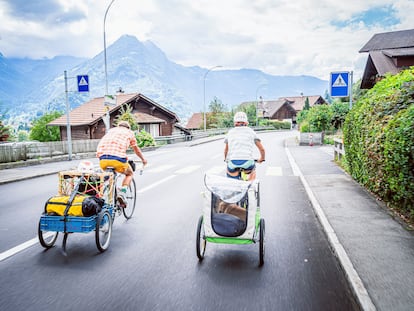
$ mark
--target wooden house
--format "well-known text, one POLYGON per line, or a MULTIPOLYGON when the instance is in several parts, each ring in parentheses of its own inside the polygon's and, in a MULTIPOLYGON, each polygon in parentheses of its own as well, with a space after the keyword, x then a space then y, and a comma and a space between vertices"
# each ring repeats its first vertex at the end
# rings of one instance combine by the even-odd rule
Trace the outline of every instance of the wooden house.
POLYGON ((364 71, 361 84, 361 89, 369 89, 373 87, 377 81, 383 77, 388 73, 395 74, 404 69, 414 65, 414 29, 398 31, 376 34, 361 48, 360 53, 365 52, 369 53, 366 65, 364 71))
MULTIPOLYGON (((110 127, 113 127, 117 116, 121 114, 121 107, 130 106, 139 126, 154 137, 172 135, 175 129, 175 125, 179 120, 178 116, 174 113, 143 95, 139 93, 126 94, 120 93, 116 97, 116 102, 112 105, 104 106, 104 97, 95 98, 70 111, 69 116, 69 120, 71 128, 71 138, 74 140, 99 139, 104 136, 106 129, 104 121, 107 111, 110 117, 110 127)), ((59 118, 49 123, 48 126, 58 126, 60 129, 61 140, 67 140, 67 115, 64 115, 59 118)))

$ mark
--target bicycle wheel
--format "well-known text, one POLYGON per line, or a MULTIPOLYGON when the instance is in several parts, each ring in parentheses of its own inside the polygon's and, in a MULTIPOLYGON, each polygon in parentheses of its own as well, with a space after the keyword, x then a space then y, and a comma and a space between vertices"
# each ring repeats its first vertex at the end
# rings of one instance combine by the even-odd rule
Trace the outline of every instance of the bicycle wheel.
POLYGON ((56 231, 42 231, 41 228, 40 222, 39 220, 38 232, 38 236, 40 244, 45 248, 48 249, 52 247, 57 239, 58 235, 58 232, 56 231))
POLYGON ((259 228, 260 232, 259 249, 259 266, 262 266, 264 263, 264 253, 265 255, 264 244, 265 226, 265 222, 263 218, 260 219, 259 228))
POLYGON ((103 252, 109 247, 111 235, 112 233, 112 218, 110 214, 107 210, 104 211, 98 214, 96 224, 95 235, 96 245, 99 251, 103 252))
POLYGON ((196 241, 196 248, 197 256, 199 259, 199 261, 203 260, 205 252, 207 242, 205 239, 204 235, 203 216, 200 216, 198 223, 196 241))
POLYGON ((128 188, 127 192, 125 196, 127 201, 127 205, 126 207, 121 210, 123 210, 123 214, 126 219, 130 219, 132 216, 134 212, 136 203, 136 184, 134 179, 133 178, 128 188))

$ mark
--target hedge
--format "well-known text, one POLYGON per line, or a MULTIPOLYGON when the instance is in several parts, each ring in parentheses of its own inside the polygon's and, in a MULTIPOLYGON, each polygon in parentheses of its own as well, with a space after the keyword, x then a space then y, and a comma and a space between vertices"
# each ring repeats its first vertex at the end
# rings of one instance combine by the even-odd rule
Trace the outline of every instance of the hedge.
POLYGON ((410 220, 414 222, 414 66, 393 76, 389 75, 380 81, 357 102, 346 118, 343 131, 346 154, 345 159, 345 166, 351 176, 383 200, 391 207, 410 220))

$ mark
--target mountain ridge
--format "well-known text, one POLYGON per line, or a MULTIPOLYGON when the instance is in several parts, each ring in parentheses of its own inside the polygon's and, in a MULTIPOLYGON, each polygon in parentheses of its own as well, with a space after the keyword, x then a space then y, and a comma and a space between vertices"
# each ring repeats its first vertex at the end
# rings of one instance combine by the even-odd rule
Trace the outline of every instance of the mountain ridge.
MULTIPOLYGON (((277 76, 268 74, 256 69, 246 68, 235 70, 218 69, 209 71, 207 76, 207 69, 197 66, 188 67, 172 62, 163 51, 151 41, 142 42, 132 35, 123 35, 106 49, 108 89, 110 94, 115 94, 120 87, 127 93, 141 93, 174 112, 182 119, 189 118, 193 113, 203 111, 216 96, 230 109, 243 102, 256 100, 259 95, 265 99, 272 100, 285 96, 310 95, 323 95, 328 88, 328 82, 311 76, 277 76)), ((28 59, 7 58, 0 54, 0 113, 4 114, 15 123, 26 125, 34 118, 48 111, 57 110, 66 113, 64 70, 67 71, 69 105, 73 109, 89 99, 104 96, 106 84, 104 62, 104 50, 90 59, 67 56, 57 56, 51 59, 32 60, 28 59), (89 94, 76 93, 76 75, 89 74, 89 94)))

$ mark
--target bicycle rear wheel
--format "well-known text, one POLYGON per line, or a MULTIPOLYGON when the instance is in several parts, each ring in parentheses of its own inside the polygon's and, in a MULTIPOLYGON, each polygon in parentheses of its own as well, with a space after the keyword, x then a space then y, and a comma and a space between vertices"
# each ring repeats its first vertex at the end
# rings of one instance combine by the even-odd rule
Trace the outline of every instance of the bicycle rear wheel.
POLYGON ((136 184, 134 179, 132 179, 125 196, 127 205, 126 207, 122 209, 124 217, 129 220, 132 216, 135 210, 136 200, 136 184))
POLYGON ((104 252, 109 246, 112 233, 112 217, 109 212, 105 210, 105 211, 100 212, 97 217, 96 224, 95 233, 95 237, 96 245, 99 251, 104 252))

